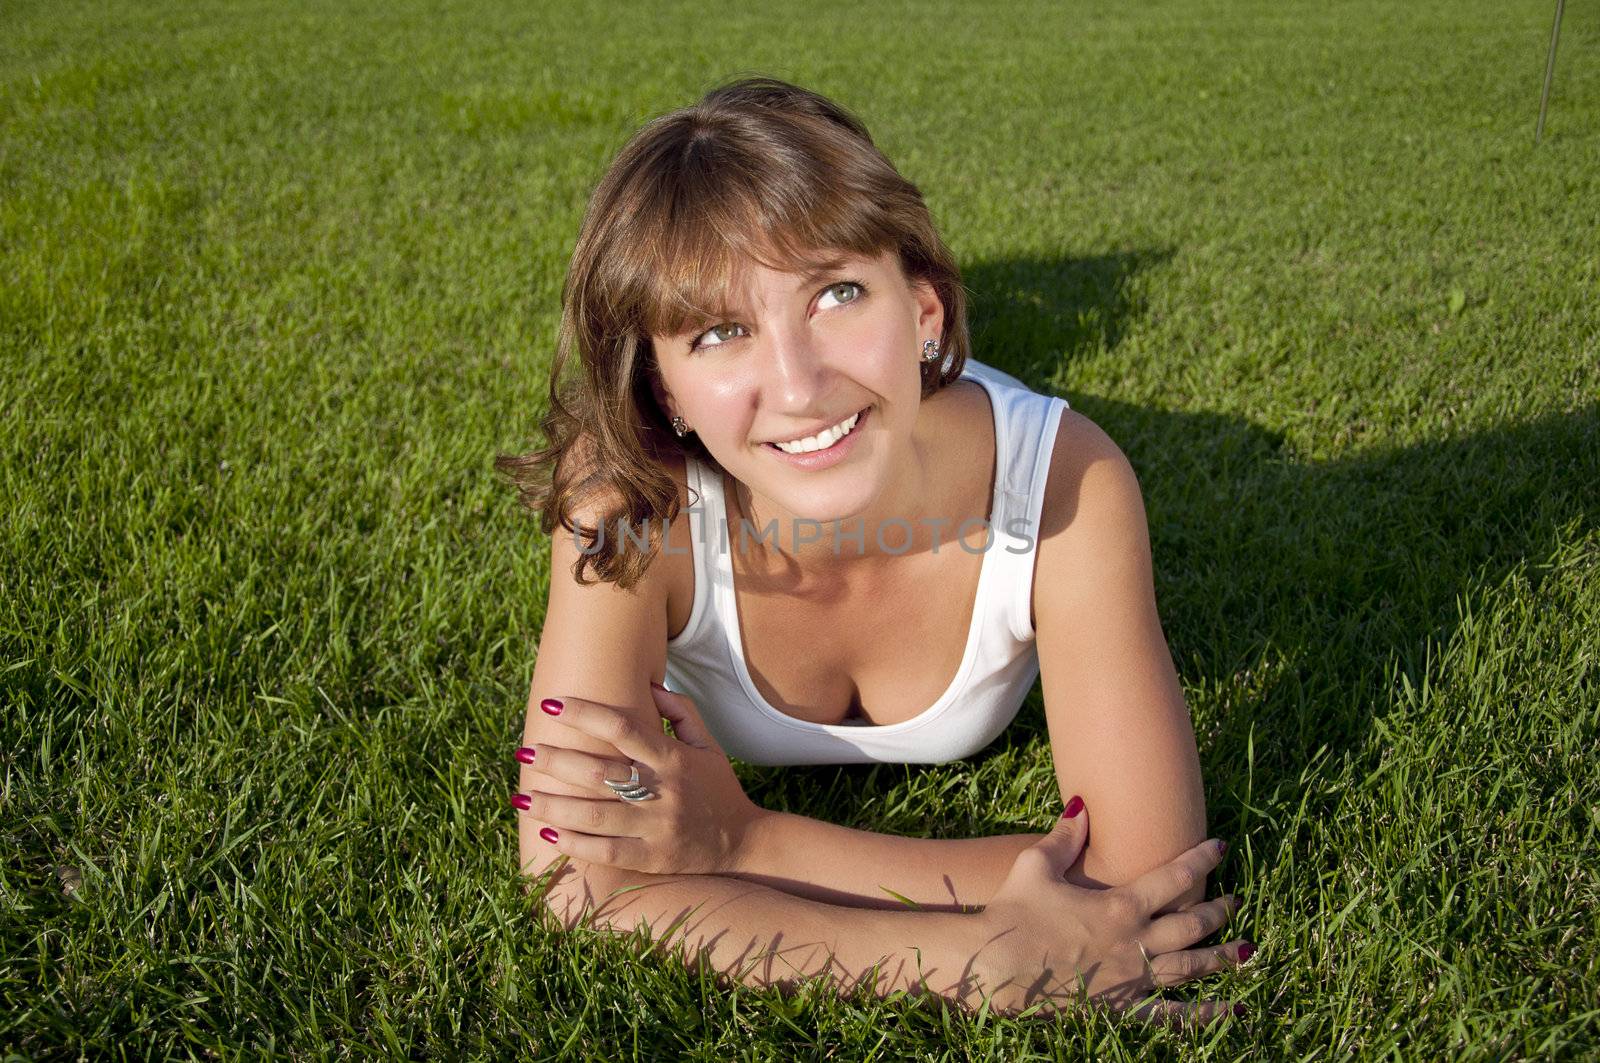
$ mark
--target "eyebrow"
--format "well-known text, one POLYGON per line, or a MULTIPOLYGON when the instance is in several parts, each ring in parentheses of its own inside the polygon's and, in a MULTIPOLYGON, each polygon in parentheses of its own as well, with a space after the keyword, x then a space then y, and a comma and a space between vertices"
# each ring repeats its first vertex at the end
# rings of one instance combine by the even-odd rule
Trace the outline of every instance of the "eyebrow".
MULTIPOLYGON (((675 338, 691 342, 708 328, 713 327, 719 322, 738 315, 743 311, 731 305, 720 308, 714 315, 691 320, 675 338)), ((831 263, 826 263, 801 275, 794 291, 801 291, 832 275, 842 272, 856 260, 849 255, 831 263)))
POLYGON ((808 287, 829 276, 843 271, 852 260, 847 258, 831 264, 825 264, 804 274, 795 290, 799 290, 808 287))
POLYGON ((859 259, 847 254, 833 263, 825 263, 804 274, 800 275, 800 283, 794 287, 796 291, 808 287, 830 275, 839 274, 849 267, 859 265, 859 259))

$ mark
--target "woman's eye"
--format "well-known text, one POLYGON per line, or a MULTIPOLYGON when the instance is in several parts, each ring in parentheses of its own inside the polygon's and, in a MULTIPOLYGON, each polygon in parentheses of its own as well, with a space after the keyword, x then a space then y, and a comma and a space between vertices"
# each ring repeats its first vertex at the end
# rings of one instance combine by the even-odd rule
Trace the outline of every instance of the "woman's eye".
POLYGON ((699 335, 691 344, 691 350, 720 345, 728 340, 736 338, 737 333, 733 331, 744 327, 730 323, 724 323, 716 326, 699 335))
POLYGON ((851 302, 858 299, 864 291, 864 287, 856 282, 847 281, 832 285, 822 291, 824 300, 831 296, 835 299, 835 305, 851 302))

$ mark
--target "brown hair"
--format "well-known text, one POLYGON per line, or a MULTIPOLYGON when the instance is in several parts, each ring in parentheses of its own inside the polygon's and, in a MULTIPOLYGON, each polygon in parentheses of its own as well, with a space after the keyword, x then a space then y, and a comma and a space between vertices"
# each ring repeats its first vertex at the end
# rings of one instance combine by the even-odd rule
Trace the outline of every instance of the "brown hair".
POLYGON ((879 151, 858 118, 817 93, 771 78, 746 78, 715 88, 695 104, 647 122, 618 153, 589 200, 562 292, 562 318, 549 381, 550 408, 540 423, 550 446, 521 456, 499 455, 494 465, 517 485, 522 503, 539 514, 546 535, 559 526, 585 543, 572 576, 585 585, 584 568, 628 590, 644 575, 680 505, 676 485, 663 462, 677 452, 692 455, 721 473, 721 467, 693 434, 678 439, 652 394, 657 372, 651 334, 676 334, 693 323, 719 320, 738 266, 751 261, 779 270, 815 269, 850 254, 875 255, 894 249, 906 278, 930 283, 944 307, 942 359, 922 365, 924 398, 960 377, 968 352, 966 297, 954 260, 938 234, 919 190, 879 151), (600 513, 607 530, 621 520, 649 529, 648 549, 619 550, 614 533, 596 546, 596 528, 575 526, 578 511, 600 513), (569 388, 560 385, 561 370, 576 351, 584 372, 569 388))

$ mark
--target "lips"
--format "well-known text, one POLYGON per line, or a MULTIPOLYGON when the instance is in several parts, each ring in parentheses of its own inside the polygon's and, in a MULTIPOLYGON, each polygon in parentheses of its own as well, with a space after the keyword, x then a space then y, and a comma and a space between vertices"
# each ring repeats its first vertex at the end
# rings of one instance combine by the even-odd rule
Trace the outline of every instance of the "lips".
POLYGON ((763 445, 774 446, 780 443, 791 444, 820 434, 851 418, 864 412, 866 407, 851 414, 845 415, 833 421, 827 423, 812 432, 802 433, 784 440, 772 441, 765 441, 763 445))
MULTIPOLYGON (((815 432, 802 435, 782 442, 787 443, 793 443, 822 433, 854 417, 856 419, 850 430, 833 442, 829 447, 806 453, 820 453, 833 448, 860 428, 861 420, 872 407, 868 406, 861 409, 850 415, 841 418, 819 429, 815 432)), ((782 450, 775 441, 766 441, 762 445, 789 456, 798 456, 782 450)))

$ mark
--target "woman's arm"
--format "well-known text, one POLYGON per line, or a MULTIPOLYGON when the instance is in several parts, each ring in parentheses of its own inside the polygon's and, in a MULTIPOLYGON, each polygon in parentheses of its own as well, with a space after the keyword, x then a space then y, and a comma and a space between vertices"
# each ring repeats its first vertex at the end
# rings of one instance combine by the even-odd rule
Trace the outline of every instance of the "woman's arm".
POLYGON ((882 911, 829 905, 755 884, 712 875, 655 875, 570 861, 552 868, 543 903, 567 930, 583 925, 627 933, 637 929, 663 947, 680 946, 718 971, 750 986, 791 988, 806 978, 831 974, 847 992, 860 984, 883 996, 899 990, 934 993, 970 1007, 980 1004, 971 969, 982 936, 973 915, 930 911, 882 911))
MULTIPOLYGON (((1206 818, 1201 774, 1192 724, 1157 611, 1147 519, 1135 473, 1121 449, 1089 419, 1069 409, 1062 414, 1042 518, 1033 592, 1037 645, 1051 747, 1061 792, 1082 795, 1093 815, 1093 836, 1078 872, 1082 883, 1121 884, 1164 863, 1205 837, 1206 818)), ((1189 904, 1204 895, 1198 884, 1181 901, 1189 904)))
POLYGON ((1243 961, 1243 941, 1209 949, 1192 947, 1224 924, 1235 907, 1228 897, 1175 914, 1157 914, 1186 882, 1203 881, 1221 854, 1213 839, 1126 887, 1109 891, 1082 889, 1063 880, 1087 838, 1089 817, 1080 809, 1018 857, 985 911, 971 914, 910 911, 876 911, 826 905, 756 885, 708 875, 654 875, 575 861, 555 864, 541 881, 540 899, 566 930, 584 926, 640 934, 693 967, 707 967, 749 986, 789 988, 820 975, 841 992, 936 994, 972 1011, 986 1005, 1000 1014, 1082 1007, 1086 1000, 1186 1024, 1237 1014, 1238 1004, 1151 1000, 1152 989, 1182 984, 1243 961))
POLYGON ((987 904, 1007 875, 1018 853, 1044 838, 1044 833, 1021 833, 962 839, 932 839, 898 836, 850 828, 809 817, 785 812, 767 812, 754 823, 738 856, 739 866, 726 874, 746 881, 757 882, 794 895, 837 905, 882 909, 905 908, 907 900, 916 908, 932 911, 960 912, 987 904))

